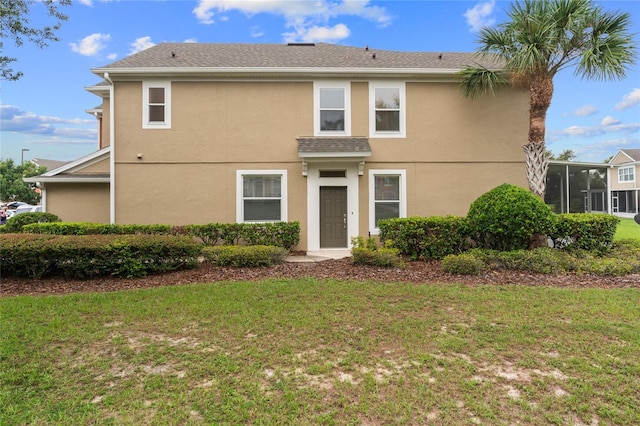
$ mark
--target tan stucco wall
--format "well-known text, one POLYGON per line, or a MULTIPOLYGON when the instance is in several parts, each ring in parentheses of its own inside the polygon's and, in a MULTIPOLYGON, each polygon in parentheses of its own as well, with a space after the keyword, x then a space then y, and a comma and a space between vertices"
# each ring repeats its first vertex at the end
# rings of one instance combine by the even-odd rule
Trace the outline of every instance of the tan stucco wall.
POLYGON ((102 146, 99 148, 103 148, 110 145, 110 125, 109 127, 110 119, 110 98, 103 98, 102 109, 102 123, 100 131, 101 131, 101 140, 102 146))
MULTIPOLYGON (((172 129, 142 130, 142 82, 116 82, 116 144, 115 149, 116 193, 116 223, 162 223, 177 224, 223 222, 236 222, 236 170, 286 169, 288 173, 288 220, 300 220, 303 229, 300 249, 306 249, 306 192, 307 178, 303 178, 296 137, 313 135, 313 82, 250 83, 234 82, 172 82, 172 129)), ((402 139, 369 138, 373 154, 367 159, 364 175, 359 178, 359 208, 361 233, 365 236, 368 228, 368 169, 407 169, 408 215, 465 215, 472 200, 504 181, 526 187, 522 145, 526 144, 528 123, 528 96, 525 91, 505 92, 498 97, 473 101, 463 98, 456 83, 410 83, 406 84, 407 100, 407 137, 402 139)), ((369 92, 366 81, 351 84, 351 119, 353 136, 368 136, 369 92)))
POLYGON ((109 185, 105 183, 46 183, 46 211, 55 214, 63 221, 73 222, 77 221, 103 223, 109 223, 109 185))
POLYGON ((88 166, 78 170, 76 173, 86 174, 91 173, 109 173, 110 168, 109 159, 108 157, 104 159, 88 166))

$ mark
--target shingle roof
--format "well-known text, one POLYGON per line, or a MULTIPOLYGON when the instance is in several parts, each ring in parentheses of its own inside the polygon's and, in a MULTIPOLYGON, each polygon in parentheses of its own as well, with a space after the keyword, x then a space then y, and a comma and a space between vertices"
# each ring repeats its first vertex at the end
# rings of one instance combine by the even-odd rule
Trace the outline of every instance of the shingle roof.
POLYGON ((640 149, 623 149, 620 151, 624 152, 624 153, 635 161, 640 161, 640 149))
POLYGON ((120 60, 93 70, 148 69, 168 68, 239 69, 310 69, 387 69, 458 70, 470 65, 481 64, 489 68, 500 68, 500 64, 488 58, 479 58, 475 53, 449 52, 405 52, 319 43, 315 44, 242 44, 196 43, 162 43, 120 60))
POLYGON ((305 156, 311 154, 347 154, 367 156, 371 155, 371 149, 367 137, 338 137, 334 138, 328 137, 300 137, 298 140, 298 151, 300 156, 305 156))

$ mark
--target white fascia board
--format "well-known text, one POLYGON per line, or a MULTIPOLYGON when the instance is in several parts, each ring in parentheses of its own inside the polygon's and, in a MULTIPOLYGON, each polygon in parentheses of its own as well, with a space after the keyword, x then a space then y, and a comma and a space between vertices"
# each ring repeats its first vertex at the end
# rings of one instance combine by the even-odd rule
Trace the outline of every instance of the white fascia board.
POLYGON ((143 76, 166 75, 170 76, 185 75, 246 74, 274 74, 278 75, 287 74, 311 74, 315 75, 320 74, 338 74, 391 75, 441 75, 448 76, 457 75, 462 69, 417 68, 309 68, 305 67, 289 68, 259 67, 252 68, 250 67, 234 68, 230 67, 164 67, 150 68, 143 67, 141 68, 95 68, 90 70, 96 75, 101 76, 108 72, 111 77, 121 75, 138 75, 143 76))
POLYGON ((29 183, 35 183, 39 182, 46 183, 110 183, 110 177, 89 177, 85 176, 81 177, 68 177, 48 176, 42 175, 34 177, 24 178, 23 177, 23 181, 29 183))
POLYGON ((605 168, 612 167, 612 165, 608 163, 588 162, 575 162, 571 161, 553 160, 549 160, 548 163, 550 165, 564 165, 571 166, 588 167, 605 168))
POLYGON ((334 161, 335 160, 343 159, 351 161, 356 160, 364 161, 371 153, 360 152, 354 153, 325 153, 309 153, 299 154, 299 157, 305 160, 321 161, 326 159, 334 161))

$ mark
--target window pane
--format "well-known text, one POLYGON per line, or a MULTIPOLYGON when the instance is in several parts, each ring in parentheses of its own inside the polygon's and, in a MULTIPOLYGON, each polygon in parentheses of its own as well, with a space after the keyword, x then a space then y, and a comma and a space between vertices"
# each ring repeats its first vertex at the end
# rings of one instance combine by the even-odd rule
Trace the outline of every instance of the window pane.
POLYGON ((344 111, 320 111, 320 118, 321 121, 320 126, 320 131, 344 131, 345 129, 344 111))
POLYGON ((378 221, 382 219, 394 218, 398 218, 400 214, 400 203, 398 202, 391 203, 387 202, 375 202, 375 223, 376 229, 378 226, 378 221))
POLYGON ((281 197, 281 176, 244 176, 243 187, 243 197, 281 197))
POLYGON ((153 105, 149 106, 149 121, 152 122, 163 122, 165 121, 164 116, 165 118, 165 107, 162 105, 153 105))
POLYGON ((276 221, 280 220, 281 206, 281 200, 244 200, 244 221, 276 221))
POLYGON ((399 184, 400 178, 399 176, 375 176, 375 201, 386 200, 400 200, 400 188, 399 184))
POLYGON ((375 88, 375 98, 376 109, 400 109, 400 94, 398 88, 375 88))
POLYGON ((165 92, 164 88, 149 88, 149 103, 154 104, 164 104, 165 102, 165 92))
POLYGON ((400 131, 400 115, 399 111, 376 111, 376 131, 400 131))
POLYGON ((340 88, 332 88, 330 89, 320 89, 319 93, 320 95, 320 109, 330 108, 345 109, 345 102, 344 89, 340 88))

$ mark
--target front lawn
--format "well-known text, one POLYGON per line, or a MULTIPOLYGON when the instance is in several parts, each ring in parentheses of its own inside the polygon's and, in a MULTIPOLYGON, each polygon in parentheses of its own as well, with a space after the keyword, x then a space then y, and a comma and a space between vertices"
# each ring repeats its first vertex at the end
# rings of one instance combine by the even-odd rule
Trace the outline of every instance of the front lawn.
POLYGON ((634 219, 628 218, 622 218, 617 228, 614 237, 614 241, 625 239, 631 239, 640 240, 640 225, 636 223, 634 219))
POLYGON ((190 285, 120 292, 38 297, 23 296, 0 299, 0 424, 159 424, 528 424, 610 424, 631 425, 640 423, 640 291, 636 289, 565 289, 542 287, 502 286, 422 285, 304 279, 274 279, 265 281, 190 285))

